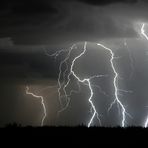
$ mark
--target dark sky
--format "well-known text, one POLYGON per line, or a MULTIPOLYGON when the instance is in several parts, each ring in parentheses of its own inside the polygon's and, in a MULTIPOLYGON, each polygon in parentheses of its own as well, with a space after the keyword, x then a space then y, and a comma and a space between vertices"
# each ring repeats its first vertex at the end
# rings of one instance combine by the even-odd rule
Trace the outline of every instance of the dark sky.
MULTIPOLYGON (((119 97, 133 118, 127 117, 127 125, 143 125, 148 113, 148 96, 147 92, 148 84, 148 70, 147 66, 148 60, 148 42, 140 34, 140 29, 142 22, 147 23, 148 19, 148 4, 146 0, 101 0, 97 1, 93 0, 34 0, 13 0, 6 0, 0 3, 0 126, 13 122, 21 123, 23 125, 40 125, 42 114, 42 107, 39 100, 30 96, 25 94, 25 89, 28 84, 31 91, 44 97, 47 110, 47 117, 44 124, 51 125, 77 125, 82 123, 87 124, 91 116, 90 111, 90 104, 88 103, 89 91, 87 87, 82 85, 80 93, 71 95, 71 102, 68 108, 57 117, 57 112, 59 108, 57 89, 56 88, 60 62, 65 58, 66 54, 65 52, 55 59, 46 55, 45 50, 50 54, 63 49, 69 49, 74 43, 77 44, 77 49, 70 59, 81 51, 85 40, 88 41, 87 53, 74 68, 82 78, 98 74, 107 74, 108 77, 93 80, 93 85, 98 85, 108 94, 106 96, 99 92, 98 88, 94 88, 94 95, 93 100, 97 110, 101 115, 102 125, 107 126, 115 126, 120 124, 121 120, 116 104, 108 114, 107 110, 114 97, 114 91, 112 83, 113 75, 109 60, 109 54, 94 43, 100 42, 109 47, 110 47, 118 58, 115 63, 120 77, 118 86, 123 89, 132 91, 129 93, 124 93, 119 97), (128 48, 123 44, 126 38, 128 48), (56 86, 51 88, 47 86, 56 86)), ((74 79, 71 88, 76 88, 74 79)), ((95 125, 99 125, 97 121, 93 120, 95 125)), ((69 64, 72 62, 69 59, 69 64)))

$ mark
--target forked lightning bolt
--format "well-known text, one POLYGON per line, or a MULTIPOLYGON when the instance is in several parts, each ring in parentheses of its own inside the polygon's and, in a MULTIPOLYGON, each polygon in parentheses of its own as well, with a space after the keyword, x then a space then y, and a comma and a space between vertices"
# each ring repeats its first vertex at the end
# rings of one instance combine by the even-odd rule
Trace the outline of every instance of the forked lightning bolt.
MULTIPOLYGON (((77 44, 73 44, 70 49, 57 51, 54 53, 50 55, 46 50, 45 53, 47 56, 54 57, 55 59, 62 53, 66 53, 66 57, 60 62, 59 67, 59 72, 57 80, 57 84, 56 87, 58 87, 57 91, 60 104, 60 110, 57 112, 60 113, 67 109, 67 106, 68 108, 70 102, 70 98, 73 93, 79 93, 80 91, 81 84, 87 86, 89 90, 90 94, 88 101, 91 106, 90 111, 92 115, 87 124, 89 128, 92 124, 94 120, 94 118, 98 119, 98 120, 101 126, 101 121, 98 113, 92 99, 93 99, 94 93, 93 87, 95 87, 99 88, 100 92, 107 96, 108 96, 101 88, 101 87, 97 85, 93 85, 92 82, 93 79, 100 78, 105 76, 107 75, 94 75, 89 77, 81 78, 79 77, 77 73, 74 69, 75 64, 77 63, 82 56, 84 56, 87 50, 87 42, 85 42, 84 45, 83 49, 81 53, 73 57, 72 54, 73 50, 77 48, 77 44), (71 89, 68 93, 67 88, 72 85, 70 85, 71 81, 71 77, 74 77, 77 82, 78 90, 75 90, 71 89), (63 104, 63 98, 66 103, 63 104)), ((129 113, 127 112, 125 107, 121 101, 119 97, 121 91, 124 92, 130 92, 118 88, 118 85, 119 75, 116 69, 114 62, 115 58, 116 58, 114 53, 111 49, 100 43, 97 43, 97 45, 108 51, 110 55, 110 64, 114 74, 113 82, 114 92, 114 99, 111 103, 108 109, 108 112, 113 106, 113 105, 117 104, 119 110, 122 114, 121 119, 121 127, 125 127, 127 116, 131 117, 129 113)), ((42 107, 43 107, 43 116, 41 122, 41 126, 43 126, 47 115, 46 108, 43 96, 39 96, 31 92, 30 91, 28 86, 26 86, 26 94, 34 97, 38 99, 40 99, 42 107)), ((143 23, 141 27, 141 33, 148 42, 148 37, 145 32, 145 23, 143 23)), ((131 56, 132 55, 129 55, 131 60, 131 67, 132 71, 130 77, 132 77, 134 67, 133 66, 133 60, 131 56)), ((148 127, 148 115, 144 123, 144 127, 148 127)), ((126 40, 125 39, 124 44, 128 50, 129 51, 126 40)))
POLYGON ((96 116, 99 121, 100 125, 101 123, 101 122, 99 118, 98 112, 96 110, 95 105, 94 105, 92 100, 94 92, 93 91, 91 84, 91 80, 95 78, 102 77, 105 75, 98 75, 92 76, 88 78, 80 79, 76 73, 75 74, 74 68, 75 62, 85 54, 87 47, 87 42, 85 42, 84 45, 84 50, 77 56, 76 56, 72 62, 70 69, 70 72, 68 76, 68 80, 65 86, 64 87, 65 90, 68 85, 70 81, 70 75, 72 75, 81 83, 87 84, 90 90, 90 96, 88 100, 91 105, 91 108, 93 111, 91 119, 89 121, 87 126, 90 127, 91 123, 92 125, 93 120, 95 117, 96 116))
MULTIPOLYGON (((70 48, 69 50, 62 50, 64 49, 54 52, 56 53, 50 54, 48 54, 46 50, 45 53, 47 56, 54 57, 56 59, 61 53, 66 52, 67 52, 67 54, 65 58, 60 62, 59 68, 58 81, 57 79, 58 83, 58 96, 60 104, 60 111, 59 109, 58 114, 63 111, 68 107, 69 103, 69 99, 70 95, 67 95, 65 90, 64 88, 66 87, 63 87, 64 83, 66 83, 67 79, 66 78, 66 73, 68 70, 68 63, 67 63, 70 57, 72 51, 76 46, 74 43, 70 48), (63 105, 62 101, 62 97, 63 98, 67 99, 64 101, 66 101, 66 105, 63 105), (63 72, 62 70, 63 66, 67 66, 66 67, 63 72), (61 95, 62 90, 64 93, 64 95, 61 95), (61 79, 63 79, 62 81, 61 83, 61 79)), ((70 94, 72 94, 72 92, 78 92, 73 90, 72 90, 70 94)), ((78 85, 79 87, 79 84, 78 85)))
MULTIPOLYGON (((97 78, 103 77, 107 75, 94 75, 90 77, 82 79, 75 73, 74 68, 76 62, 84 55, 85 55, 87 48, 87 42, 85 42, 84 45, 83 51, 79 54, 76 56, 75 56, 70 65, 70 69, 69 71, 68 62, 69 62, 72 51, 77 48, 76 44, 72 45, 70 49, 68 50, 62 50, 58 51, 51 55, 46 52, 46 55, 53 57, 56 59, 61 53, 66 52, 67 52, 66 58, 60 62, 59 68, 58 83, 58 90, 59 100, 61 107, 61 109, 57 112, 59 113, 64 112, 62 111, 66 110, 69 105, 70 101, 70 96, 71 98, 72 93, 76 93, 80 91, 80 83, 88 87, 90 91, 90 96, 88 100, 91 106, 91 111, 92 115, 87 125, 89 128, 93 122, 93 121, 96 116, 101 126, 101 121, 99 117, 99 115, 92 100, 94 94, 93 87, 98 87, 101 93, 103 93, 105 96, 106 94, 99 86, 91 84, 91 80, 97 78), (72 76, 77 80, 78 90, 71 90, 69 94, 66 90, 66 89, 69 85, 71 81, 71 76, 72 76), (65 98, 66 104, 67 105, 63 105, 62 100, 62 98, 65 98), (64 72, 62 69, 64 65, 66 68, 65 67, 64 72), (61 92, 65 93, 62 96, 61 92), (67 71, 69 73, 66 75, 67 71), (62 83, 61 81, 62 78, 62 83)), ((122 112, 122 119, 121 126, 124 127, 125 125, 126 119, 126 115, 128 115, 130 116, 126 111, 124 106, 120 100, 118 96, 120 91, 125 91, 120 89, 119 89, 117 85, 119 76, 115 68, 114 64, 113 60, 114 62, 115 57, 113 52, 112 49, 108 48, 102 44, 98 43, 96 44, 99 46, 100 46, 106 50, 109 51, 111 58, 110 57, 110 62, 112 69, 114 73, 113 85, 114 87, 114 94, 115 98, 108 109, 109 111, 116 102, 119 108, 122 112)), ((26 94, 29 94, 36 98, 40 98, 41 99, 41 103, 43 107, 44 113, 44 115, 42 119, 41 126, 43 126, 45 118, 46 118, 46 108, 44 103, 44 99, 42 96, 38 96, 30 92, 29 93, 29 88, 27 85, 26 90, 26 94)))
MULTIPOLYGON (((65 110, 66 110, 69 105, 70 101, 70 97, 73 92, 80 92, 78 91, 72 90, 71 89, 70 94, 67 94, 66 88, 68 87, 71 80, 70 77, 73 76, 75 77, 78 82, 77 83, 79 87, 79 91, 80 89, 80 84, 78 83, 81 83, 88 86, 88 87, 90 91, 90 96, 88 100, 91 106, 91 111, 92 115, 91 118, 88 123, 87 126, 90 127, 95 117, 99 120, 100 126, 101 124, 101 120, 100 120, 98 112, 96 110, 95 106, 92 101, 93 96, 94 94, 93 89, 94 85, 91 84, 91 80, 95 78, 102 77, 106 76, 104 75, 98 75, 92 76, 88 78, 80 79, 74 70, 74 66, 78 59, 80 59, 86 52, 87 42, 84 43, 84 48, 82 52, 72 60, 72 62, 70 66, 70 72, 69 72, 67 77, 65 79, 65 74, 68 70, 67 61, 70 59, 71 53, 75 46, 76 49, 76 44, 73 45, 68 52, 68 53, 65 59, 60 63, 59 70, 58 82, 59 88, 58 87, 59 99, 60 103, 62 108, 59 111, 59 113, 65 110), (65 106, 63 107, 61 98, 66 98, 67 102, 65 106), (64 71, 65 72, 62 72, 62 67, 65 63, 66 67, 64 71), (62 82, 60 81, 62 76, 63 73, 63 76, 64 81, 62 82), (64 95, 61 95, 61 91, 65 92, 64 93, 64 95)), ((118 88, 117 84, 119 75, 118 74, 116 71, 113 61, 115 59, 113 51, 109 48, 108 48, 103 45, 98 43, 97 45, 101 46, 102 47, 109 52, 111 56, 110 61, 111 66, 115 75, 113 80, 113 84, 115 91, 114 96, 115 94, 115 98, 114 100, 111 104, 109 108, 109 111, 116 102, 119 108, 122 112, 122 119, 121 126, 124 127, 125 125, 126 119, 126 115, 129 115, 130 117, 129 113, 127 113, 124 106, 120 100, 118 96, 120 91, 124 91, 125 93, 125 90, 119 89, 118 88)), ((61 53, 66 51, 62 50, 50 55, 47 56, 59 56, 60 52, 61 53)), ((95 87, 98 87, 103 94, 106 95, 106 93, 102 91, 100 87, 95 85, 95 87)), ((126 92, 128 92, 127 90, 126 92)))
MULTIPOLYGON (((148 36, 146 34, 144 29, 145 27, 145 23, 143 23, 141 29, 141 33, 146 39, 147 40, 148 40, 148 36)), ((145 121, 144 125, 145 129, 148 125, 148 115, 145 121)))
MULTIPOLYGON (((101 120, 100 120, 98 112, 96 110, 95 106, 92 101, 93 96, 94 92, 93 91, 93 87, 98 87, 101 93, 103 93, 105 96, 106 94, 100 87, 96 85, 92 85, 91 82, 92 79, 107 76, 105 75, 95 75, 88 78, 80 79, 76 73, 75 74, 74 68, 75 62, 85 54, 86 50, 87 42, 85 42, 84 45, 83 51, 77 56, 75 56, 71 63, 69 72, 66 78, 65 79, 65 74, 68 70, 67 62, 70 58, 72 51, 72 50, 77 48, 75 44, 71 47, 65 59, 60 63, 59 70, 58 82, 59 86, 58 90, 59 96, 59 101, 62 102, 61 98, 65 98, 67 101, 66 105, 63 108, 63 105, 61 105, 62 107, 60 111, 57 113, 60 113, 67 109, 67 108, 69 105, 70 101, 70 97, 72 94, 73 93, 78 93, 80 90, 80 83, 81 83, 89 88, 90 92, 90 96, 88 100, 91 106, 91 111, 92 115, 91 118, 88 123, 87 125, 89 128, 92 123, 94 118, 96 117, 101 125, 101 120), (69 94, 66 90, 67 86, 68 87, 71 80, 71 76, 75 77, 76 81, 77 79, 78 90, 71 90, 69 94), (64 80, 63 85, 60 80, 62 75, 63 73, 63 78, 64 80), (62 73, 62 67, 65 63, 66 67, 62 73), (64 95, 61 95, 61 89, 64 93, 64 95)), ((66 51, 61 50, 61 52, 57 52, 54 54, 48 56, 56 56, 62 52, 64 52, 66 51)))
POLYGON ((33 93, 29 91, 29 87, 27 85, 26 87, 26 93, 27 95, 31 95, 36 98, 41 100, 41 102, 43 109, 43 116, 41 122, 41 126, 45 125, 44 124, 44 121, 47 115, 46 110, 46 109, 43 96, 40 96, 36 95, 33 93))
POLYGON ((127 113, 125 108, 121 101, 120 100, 118 96, 118 91, 119 93, 120 89, 119 90, 117 85, 118 81, 118 77, 119 77, 114 65, 114 61, 113 63, 115 56, 114 58, 114 54, 112 50, 112 49, 109 48, 103 45, 98 43, 97 45, 98 45, 104 48, 105 50, 109 51, 111 58, 110 57, 110 62, 112 69, 114 73, 114 77, 113 81, 114 89, 115 90, 114 93, 115 98, 113 102, 111 104, 109 108, 109 111, 116 102, 117 104, 120 108, 122 112, 122 119, 121 126, 124 127, 125 125, 126 118, 126 114, 130 116, 129 113, 127 113))
POLYGON ((145 23, 143 23, 141 29, 141 33, 146 39, 147 40, 148 40, 148 36, 146 34, 144 29, 145 27, 145 23))

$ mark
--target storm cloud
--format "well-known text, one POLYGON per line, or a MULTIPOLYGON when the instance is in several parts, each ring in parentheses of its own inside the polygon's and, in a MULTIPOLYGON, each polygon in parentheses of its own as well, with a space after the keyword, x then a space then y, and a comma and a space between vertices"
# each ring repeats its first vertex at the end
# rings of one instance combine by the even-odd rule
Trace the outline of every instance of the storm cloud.
POLYGON ((8 3, 10 6, 1 13, 1 21, 0 28, 1 26, 0 35, 2 37, 11 37, 15 44, 48 44, 53 46, 57 45, 62 46, 64 44, 69 45, 75 42, 82 41, 91 41, 96 42, 104 38, 113 38, 132 37, 136 37, 137 35, 134 25, 136 21, 147 19, 146 10, 147 12, 147 3, 140 2, 140 4, 135 2, 135 3, 128 1, 124 3, 123 1, 101 1, 97 5, 93 5, 88 3, 84 1, 57 1, 53 2, 43 1, 44 2, 36 1, 38 2, 33 1, 25 1, 21 2, 21 3, 17 1, 8 3), (104 5, 102 6, 102 2, 104 5))

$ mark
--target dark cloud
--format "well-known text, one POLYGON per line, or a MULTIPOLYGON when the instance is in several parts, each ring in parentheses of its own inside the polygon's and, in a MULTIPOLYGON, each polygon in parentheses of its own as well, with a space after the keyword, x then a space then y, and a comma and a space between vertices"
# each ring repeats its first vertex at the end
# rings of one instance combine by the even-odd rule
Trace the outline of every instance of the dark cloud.
POLYGON ((5 37, 7 38, 0 38, 0 47, 10 47, 14 45, 12 39, 9 37, 5 37))
MULTIPOLYGON (((48 3, 47 1, 43 1, 43 5, 46 3, 45 7, 46 6, 52 7, 55 11, 43 13, 37 8, 34 14, 33 12, 27 11, 26 7, 34 11, 34 7, 40 6, 40 2, 36 2, 34 5, 34 1, 28 2, 22 2, 15 7, 21 9, 15 11, 15 9, 10 13, 3 14, 1 17, 0 32, 0 37, 11 37, 15 44, 48 44, 54 46, 61 46, 64 44, 70 45, 71 44, 78 41, 92 41, 96 42, 103 38, 108 38, 136 37, 137 33, 133 27, 133 23, 137 18, 142 16, 142 15, 146 9, 140 8, 139 14, 136 6, 132 5, 131 6, 125 5, 122 6, 117 4, 109 6, 107 5, 104 7, 97 5, 96 6, 78 2, 79 1, 57 1, 48 3), (138 16, 134 19, 133 16, 138 16)), ((46 10, 44 7, 44 5, 42 10, 46 10)), ((40 8, 42 9, 42 4, 40 8)), ((15 5, 16 3, 12 3, 15 5)))
POLYGON ((94 5, 107 5, 115 3, 131 3, 132 4, 137 2, 139 0, 78 0, 82 2, 83 2, 94 5))
POLYGON ((30 13, 46 13, 44 12, 55 13, 56 11, 56 10, 53 5, 53 4, 57 2, 52 0, 52 1, 41 0, 43 1, 28 0, 24 1, 26 0, 19 1, 19 0, 10 1, 12 0, 7 0, 0 3, 1 4, 1 8, 4 9, 8 10, 8 9, 12 11, 14 13, 27 13, 25 14, 30 13))
POLYGON ((21 81, 21 78, 24 82, 24 79, 36 79, 34 80, 41 79, 56 79, 58 75, 58 66, 56 69, 55 65, 59 63, 57 62, 56 62, 51 58, 47 57, 44 53, 44 52, 25 52, 20 53, 14 52, 2 52, 1 50, 0 55, 0 66, 1 68, 0 79, 5 79, 10 81, 12 80, 21 81))

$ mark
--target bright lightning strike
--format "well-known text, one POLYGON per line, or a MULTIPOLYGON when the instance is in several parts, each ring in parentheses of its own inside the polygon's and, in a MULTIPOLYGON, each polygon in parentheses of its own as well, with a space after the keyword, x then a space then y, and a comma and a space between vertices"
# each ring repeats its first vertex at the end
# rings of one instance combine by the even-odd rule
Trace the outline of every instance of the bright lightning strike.
POLYGON ((129 115, 126 111, 125 107, 124 106, 120 100, 118 96, 118 92, 119 90, 117 84, 118 80, 118 76, 119 77, 114 65, 114 61, 113 63, 115 56, 114 58, 114 54, 112 50, 113 49, 108 48, 105 46, 99 43, 96 45, 98 45, 104 48, 104 49, 109 51, 111 56, 110 61, 110 63, 114 73, 114 76, 113 83, 115 91, 114 92, 115 98, 113 102, 111 104, 109 108, 109 111, 116 102, 119 108, 120 106, 120 108, 122 112, 122 121, 121 126, 124 127, 125 125, 126 118, 126 114, 129 115))
POLYGON ((47 115, 46 110, 46 109, 43 96, 40 96, 36 95, 33 93, 29 91, 29 87, 27 85, 26 87, 26 93, 27 95, 31 95, 36 98, 41 100, 41 102, 43 109, 43 116, 41 122, 41 126, 45 125, 44 124, 44 121, 47 115))
POLYGON ((86 41, 84 45, 84 50, 77 56, 76 56, 72 62, 70 69, 70 72, 68 76, 68 80, 64 87, 64 91, 70 82, 70 76, 73 75, 79 82, 84 84, 87 85, 85 84, 86 82, 90 90, 90 96, 88 100, 91 105, 91 109, 92 115, 91 119, 89 121, 87 126, 88 126, 89 128, 92 123, 95 117, 96 116, 99 121, 99 122, 101 126, 101 122, 97 111, 96 110, 95 106, 92 101, 93 95, 94 94, 91 84, 91 80, 95 78, 102 77, 105 75, 96 75, 88 78, 82 79, 79 78, 75 72, 73 68, 74 68, 75 62, 85 54, 87 47, 86 49, 87 43, 86 41), (93 109, 93 113, 92 111, 93 109))
MULTIPOLYGON (((73 76, 76 78, 79 89, 80 91, 80 84, 78 83, 81 83, 87 86, 89 86, 88 87, 90 91, 90 96, 88 100, 91 106, 91 111, 92 115, 90 120, 89 121, 87 126, 90 127, 95 117, 97 118, 101 126, 101 120, 100 120, 98 112, 97 112, 94 104, 92 101, 93 96, 94 94, 93 89, 94 85, 91 84, 91 80, 95 78, 102 77, 106 75, 98 75, 92 76, 88 78, 80 79, 74 70, 74 66, 78 59, 79 59, 84 55, 85 55, 87 48, 87 42, 85 42, 84 45, 83 51, 77 56, 73 59, 71 64, 70 67, 70 71, 65 79, 65 73, 68 72, 68 66, 67 61, 70 59, 71 53, 75 46, 76 49, 76 45, 74 44, 70 49, 66 57, 63 61, 61 61, 59 68, 58 84, 59 86, 58 88, 59 100, 62 108, 60 109, 58 113, 60 113, 67 109, 68 105, 69 106, 70 101, 70 97, 74 91, 74 93, 79 92, 79 91, 72 90, 71 89, 70 94, 67 94, 66 88, 68 87, 71 80, 71 78, 69 77, 73 76), (67 102, 65 106, 63 108, 62 102, 61 104, 63 96, 65 99, 66 97, 67 102), (64 81, 65 82, 61 83, 61 78, 63 74, 64 81), (65 63, 66 67, 64 70, 64 72, 63 73, 62 68, 65 63), (64 95, 61 95, 61 91, 65 92, 64 93, 64 95)), ((108 110, 110 110, 115 103, 117 103, 119 110, 123 111, 122 112, 122 119, 121 126, 124 127, 125 125, 126 119, 126 115, 128 115, 130 116, 126 111, 124 106, 120 100, 118 96, 120 91, 124 91, 126 90, 119 89, 117 85, 118 80, 119 76, 115 69, 114 62, 113 62, 116 57, 115 58, 114 54, 110 48, 108 48, 101 44, 96 44, 102 47, 106 50, 108 50, 111 56, 110 60, 111 66, 113 70, 115 77, 114 75, 113 83, 115 91, 114 96, 115 94, 115 98, 114 100, 111 104, 108 110)), ((63 50, 61 50, 51 55, 47 55, 50 56, 57 57, 61 53, 66 51, 63 50)), ((100 88, 101 93, 105 94, 105 92, 103 92, 99 86, 96 86, 100 88)), ((125 91, 128 92, 130 91, 125 91)))
MULTIPOLYGON (((66 105, 63 108, 63 105, 61 105, 62 107, 60 111, 57 113, 60 113, 67 109, 67 108, 69 105, 70 101, 70 97, 72 94, 73 93, 78 93, 80 90, 80 83, 81 83, 89 88, 90 92, 90 96, 88 100, 91 106, 91 111, 92 115, 90 120, 89 121, 87 126, 88 126, 89 128, 92 123, 94 118, 96 117, 101 125, 101 120, 100 120, 98 112, 96 110, 95 106, 92 101, 93 96, 94 92, 93 91, 93 87, 98 87, 101 93, 104 93, 102 94, 106 95, 104 91, 98 86, 97 85, 93 85, 91 84, 91 80, 95 78, 103 77, 106 75, 98 75, 92 76, 88 78, 80 79, 76 74, 74 70, 74 66, 76 61, 84 55, 85 55, 86 50, 87 42, 85 42, 84 45, 83 51, 77 56, 75 56, 71 63, 69 71, 67 62, 70 58, 72 51, 77 48, 75 44, 70 48, 66 57, 63 61, 61 61, 59 68, 58 82, 59 88, 58 87, 59 98, 60 104, 62 101, 63 96, 67 101, 66 105), (77 84, 79 89, 77 91, 75 90, 71 90, 69 94, 68 93, 66 89, 69 85, 71 81, 71 76, 72 76, 77 80, 77 84), (65 82, 61 83, 61 78, 63 74, 64 81, 65 82), (63 72, 62 69, 62 68, 65 64, 66 66, 66 67, 63 72), (64 95, 61 95, 61 91, 65 92, 64 93, 64 95), (66 78, 65 77, 66 72, 68 72, 68 74, 66 78)), ((62 52, 66 52, 62 50, 60 51, 55 53, 51 55, 47 55, 52 57, 56 56, 56 57, 62 52)))
POLYGON ((145 33, 145 29, 144 31, 145 25, 145 23, 143 23, 141 29, 141 33, 146 39, 147 41, 148 39, 148 37, 145 33))
POLYGON ((148 116, 144 124, 144 127, 147 128, 148 124, 148 116))
MULTIPOLYGON (((145 27, 145 23, 143 23, 141 29, 141 33, 146 39, 147 40, 148 40, 148 36, 146 34, 144 29, 145 27)), ((148 115, 144 124, 145 129, 148 125, 148 115)))

